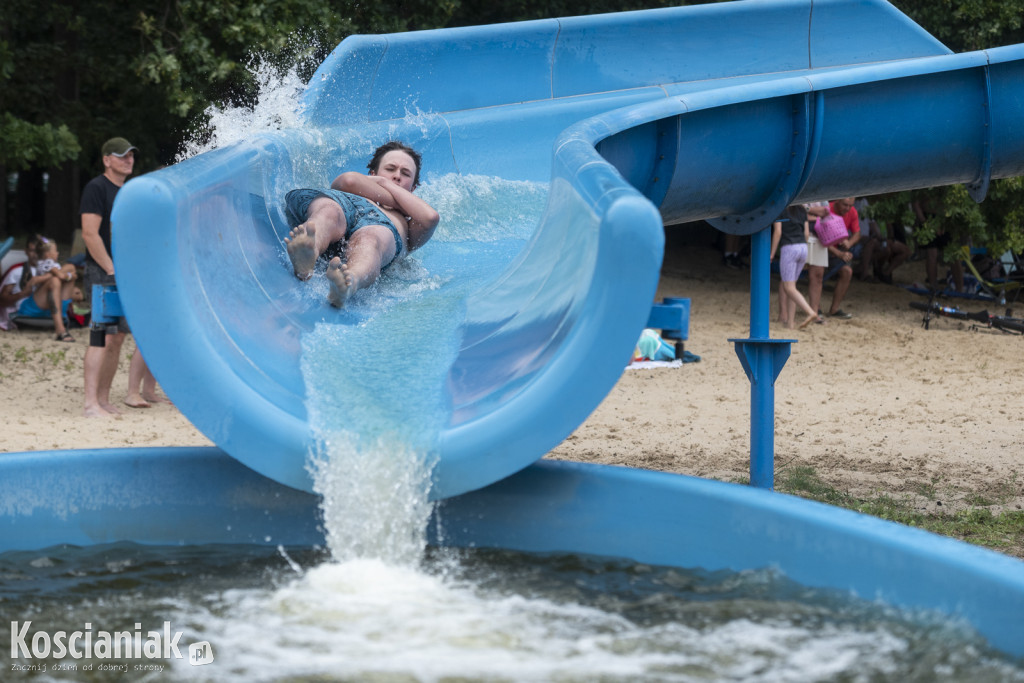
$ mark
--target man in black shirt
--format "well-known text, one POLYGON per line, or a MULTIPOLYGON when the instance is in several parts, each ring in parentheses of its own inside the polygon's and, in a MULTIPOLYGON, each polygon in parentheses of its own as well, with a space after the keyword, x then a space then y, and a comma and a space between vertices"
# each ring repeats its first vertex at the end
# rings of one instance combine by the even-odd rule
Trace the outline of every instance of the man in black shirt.
MULTIPOLYGON (((86 296, 91 298, 93 285, 116 285, 111 246, 111 212, 116 194, 133 171, 135 147, 123 138, 116 137, 105 142, 102 148, 103 173, 90 181, 83 190, 80 207, 83 240, 87 249, 84 278, 86 296)), ((114 325, 93 324, 90 337, 90 346, 86 351, 84 367, 85 400, 83 414, 88 417, 102 417, 121 413, 110 401, 110 390, 117 368, 125 333, 129 331, 125 318, 120 318, 114 325)), ((155 396, 155 381, 145 364, 140 353, 136 351, 131 363, 127 404, 134 407, 148 407, 149 403, 138 392, 140 381, 151 396, 155 396)))

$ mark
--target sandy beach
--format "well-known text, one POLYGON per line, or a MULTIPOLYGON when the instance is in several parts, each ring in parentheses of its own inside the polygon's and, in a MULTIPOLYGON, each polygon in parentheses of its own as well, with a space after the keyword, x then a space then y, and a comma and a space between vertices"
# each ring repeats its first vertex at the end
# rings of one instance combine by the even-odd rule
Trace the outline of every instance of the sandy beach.
MULTIPOLYGON (((958 322, 939 318, 925 331, 920 314, 907 303, 920 298, 899 287, 855 281, 842 307, 854 316, 791 332, 772 322, 772 337, 797 339, 776 384, 776 473, 783 477, 788 467, 809 466, 831 486, 853 495, 908 497, 920 509, 949 511, 981 504, 994 512, 1024 507, 1024 456, 1021 449, 1024 382, 1020 370, 1024 338, 990 330, 972 330, 958 322)), ((702 361, 668 369, 628 370, 590 418, 547 457, 665 470, 727 481, 746 481, 749 474, 749 384, 728 338, 748 336, 749 271, 725 268, 713 246, 678 247, 669 239, 658 296, 691 297, 690 335, 685 347, 702 361)), ((78 448, 210 445, 209 441, 168 402, 145 409, 122 408, 123 415, 102 420, 82 417, 82 362, 87 342, 86 330, 73 330, 77 343, 57 343, 49 330, 0 331, 0 410, 4 414, 3 452, 78 448)), ((119 405, 126 392, 128 360, 135 347, 128 338, 112 396, 119 405)), ((896 285, 923 280, 923 263, 912 261, 895 273, 896 285)), ((984 303, 962 302, 969 310, 982 310, 984 303)), ((822 308, 832 299, 827 285, 822 308)))

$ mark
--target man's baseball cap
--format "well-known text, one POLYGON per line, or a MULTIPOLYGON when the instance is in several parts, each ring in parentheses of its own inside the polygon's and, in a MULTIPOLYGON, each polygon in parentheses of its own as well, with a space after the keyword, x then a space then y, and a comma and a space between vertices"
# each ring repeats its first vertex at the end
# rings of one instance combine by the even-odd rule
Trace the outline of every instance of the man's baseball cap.
POLYGON ((102 156, 113 155, 119 157, 124 157, 130 151, 138 149, 125 139, 121 137, 116 137, 108 140, 103 144, 102 151, 102 156))

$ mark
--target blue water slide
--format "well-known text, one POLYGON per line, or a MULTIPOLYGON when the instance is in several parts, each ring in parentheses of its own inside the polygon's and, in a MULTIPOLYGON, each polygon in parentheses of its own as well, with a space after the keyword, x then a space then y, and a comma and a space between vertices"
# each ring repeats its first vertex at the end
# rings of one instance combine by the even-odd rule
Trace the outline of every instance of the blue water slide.
POLYGON ((316 438, 307 413, 301 339, 321 323, 336 324, 339 336, 352 324, 317 300, 301 297, 284 258, 282 196, 292 186, 326 186, 338 172, 362 169, 371 150, 385 139, 400 138, 423 151, 425 176, 473 174, 550 183, 547 208, 529 243, 494 281, 466 299, 438 426, 433 496, 443 498, 484 486, 525 467, 559 443, 598 405, 620 375, 652 305, 663 248, 663 224, 706 219, 731 234, 755 234, 791 202, 965 182, 980 200, 991 178, 1024 174, 1024 46, 955 55, 885 2, 749 0, 704 6, 380 36, 354 36, 344 41, 313 76, 301 104, 306 128, 263 135, 128 182, 114 208, 114 256, 124 309, 148 364, 179 409, 218 446, 252 468, 291 487, 311 490, 306 463, 316 438), (875 36, 874 41, 824 39, 834 33, 875 36))
MULTIPOLYGON (((304 339, 327 330, 343 343, 364 320, 357 311, 335 312, 295 282, 284 255, 282 196, 291 187, 324 185, 342 170, 362 170, 369 152, 384 139, 400 137, 423 151, 427 178, 476 175, 548 183, 547 207, 524 247, 458 307, 456 346, 445 360, 434 477, 438 544, 598 554, 674 566, 737 570, 776 567, 795 580, 913 609, 935 610, 965 619, 1002 651, 1024 657, 1024 570, 1011 558, 854 513, 746 487, 661 473, 565 463, 531 464, 582 422, 620 376, 652 303, 663 246, 663 224, 706 219, 730 234, 758 234, 786 203, 963 182, 980 201, 991 179, 1024 174, 1024 45, 956 55, 881 0, 745 0, 704 6, 384 36, 355 36, 343 42, 313 76, 302 103, 304 128, 265 134, 128 182, 114 209, 114 257, 124 308, 148 363, 176 405, 220 448, 146 449, 9 454, 0 460, 0 551, 123 541, 162 544, 242 543, 309 546, 323 541, 305 462, 316 441, 303 367, 304 339)), ((430 252, 429 265, 473 265, 486 254, 442 244, 430 252)))

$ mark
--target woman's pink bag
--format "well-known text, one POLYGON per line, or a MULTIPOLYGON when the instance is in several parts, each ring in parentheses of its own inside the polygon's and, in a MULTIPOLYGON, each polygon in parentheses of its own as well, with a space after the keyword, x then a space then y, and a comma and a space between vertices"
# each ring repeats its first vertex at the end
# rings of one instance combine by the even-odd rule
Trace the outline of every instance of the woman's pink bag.
POLYGON ((827 217, 818 219, 814 226, 814 230, 820 242, 827 247, 832 245, 846 238, 848 234, 843 217, 830 212, 827 217))

